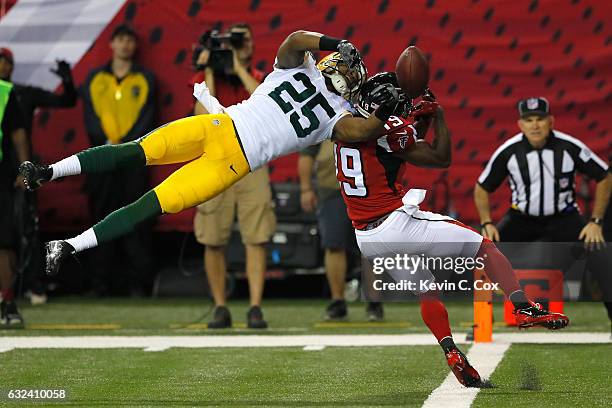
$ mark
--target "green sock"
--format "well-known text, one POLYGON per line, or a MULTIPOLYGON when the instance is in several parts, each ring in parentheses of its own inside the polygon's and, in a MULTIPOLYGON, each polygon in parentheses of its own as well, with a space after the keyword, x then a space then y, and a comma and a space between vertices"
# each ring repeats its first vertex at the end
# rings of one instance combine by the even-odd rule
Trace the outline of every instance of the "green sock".
POLYGON ((106 145, 94 147, 81 152, 76 155, 81 165, 81 169, 82 173, 94 173, 105 172, 128 167, 141 167, 146 165, 146 158, 143 149, 137 141, 114 145, 106 145))
POLYGON ((101 244, 112 240, 133 231, 135 226, 144 221, 160 216, 162 211, 159 201, 154 191, 152 189, 136 201, 113 212, 93 227, 98 243, 101 244))

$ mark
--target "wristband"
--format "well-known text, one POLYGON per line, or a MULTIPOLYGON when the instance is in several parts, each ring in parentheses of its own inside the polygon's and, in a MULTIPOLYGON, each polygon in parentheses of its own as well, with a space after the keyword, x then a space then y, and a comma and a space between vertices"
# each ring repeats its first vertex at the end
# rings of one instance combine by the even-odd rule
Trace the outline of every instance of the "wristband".
POLYGON ((319 46, 319 50, 324 51, 337 51, 338 46, 342 40, 331 37, 329 37, 325 35, 324 35, 320 37, 319 46))
POLYGON ((590 217, 590 222, 591 222, 597 225, 601 226, 602 224, 602 219, 598 217, 592 217, 591 219, 590 217))
POLYGON ((488 222, 485 222, 480 225, 481 227, 481 229, 484 229, 487 225, 491 225, 495 224, 491 221, 486 221, 488 222))

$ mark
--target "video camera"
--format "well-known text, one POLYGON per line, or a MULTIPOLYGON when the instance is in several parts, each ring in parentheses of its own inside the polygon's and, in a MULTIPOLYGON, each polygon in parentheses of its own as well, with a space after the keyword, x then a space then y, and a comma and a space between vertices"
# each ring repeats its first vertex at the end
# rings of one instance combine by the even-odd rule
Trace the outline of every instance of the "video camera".
POLYGON ((202 34, 198 40, 197 44, 194 48, 192 56, 192 64, 198 72, 207 67, 197 63, 200 53, 205 49, 210 50, 210 55, 207 66, 210 66, 215 72, 230 73, 233 71, 233 52, 231 48, 235 49, 239 49, 243 47, 244 43, 245 32, 241 31, 232 31, 225 33, 221 33, 216 30, 209 30, 202 34))

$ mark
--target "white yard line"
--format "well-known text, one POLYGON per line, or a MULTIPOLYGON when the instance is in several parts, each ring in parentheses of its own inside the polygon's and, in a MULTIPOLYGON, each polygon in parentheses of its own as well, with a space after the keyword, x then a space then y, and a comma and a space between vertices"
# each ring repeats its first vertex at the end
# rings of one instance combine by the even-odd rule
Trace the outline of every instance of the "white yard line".
POLYGON ((547 343, 565 343, 578 344, 601 343, 610 343, 610 332, 569 332, 557 331, 553 332, 545 331, 537 332, 493 333, 493 339, 495 343, 501 342, 514 343, 536 343, 540 344, 547 343))
MULTIPOLYGON (((466 388, 461 386, 453 374, 449 373, 443 383, 430 394, 427 400, 423 403, 423 408, 436 408, 440 407, 469 408, 479 392, 479 388, 466 388)), ((479 343, 472 346, 467 356, 470 364, 477 369, 482 378, 488 379, 502 359, 504 354, 510 346, 510 343, 504 342, 498 343, 479 343)))
POLYGON ((305 351, 319 351, 324 350, 326 346, 322 345, 307 345, 309 346, 304 346, 303 349, 305 351))
MULTIPOLYGON (((0 336, 0 353, 16 349, 46 348, 75 349, 137 348, 149 351, 161 351, 176 347, 185 348, 238 347, 297 347, 318 346, 331 347, 436 345, 434 337, 430 334, 406 334, 402 335, 249 335, 245 336, 233 335, 168 336, 22 336, 16 337, 0 336)), ((610 343, 609 333, 545 332, 512 333, 495 334, 493 344, 528 343, 610 343)), ((465 335, 456 336, 457 343, 465 343, 465 335)))
MULTIPOLYGON (((69 349, 93 349, 132 348, 141 349, 146 352, 159 352, 174 348, 200 348, 301 347, 306 351, 318 351, 330 347, 404 346, 427 345, 436 345, 434 337, 429 334, 406 334, 400 335, 245 335, 155 336, 22 336, 16 337, 0 336, 0 353, 7 352, 16 349, 38 349, 42 348, 69 349)), ((467 355, 472 365, 477 368, 483 378, 488 378, 493 372, 512 343, 538 343, 577 344, 610 343, 609 333, 577 332, 531 332, 527 333, 501 333, 495 334, 493 343, 478 343, 473 345, 467 355)), ((461 387, 451 372, 441 385, 432 392, 422 407, 470 407, 480 389, 461 387)), ((458 343, 465 343, 465 335, 460 335, 455 337, 458 343)))

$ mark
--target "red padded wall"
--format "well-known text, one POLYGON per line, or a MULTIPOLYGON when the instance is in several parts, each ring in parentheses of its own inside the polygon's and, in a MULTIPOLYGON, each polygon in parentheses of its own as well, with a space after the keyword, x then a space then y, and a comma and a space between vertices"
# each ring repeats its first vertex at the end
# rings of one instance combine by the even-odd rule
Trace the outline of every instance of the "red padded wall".
MULTIPOLYGON (((309 0, 282 2, 251 0, 177 0, 171 1, 135 0, 127 3, 75 68, 76 83, 81 83, 89 69, 105 62, 110 56, 108 41, 112 26, 124 20, 131 21, 141 34, 140 61, 156 73, 158 78, 159 124, 182 117, 190 111, 192 101, 187 83, 192 73, 189 66, 191 45, 203 30, 217 24, 245 21, 253 26, 256 41, 255 62, 261 69, 270 70, 278 45, 286 35, 297 29, 312 30, 350 39, 361 49, 370 72, 393 69, 397 55, 408 45, 415 44, 431 55, 431 86, 445 107, 454 145, 452 167, 446 172, 410 168, 406 176, 410 186, 432 188, 427 206, 442 212, 448 207, 447 198, 452 201, 451 209, 465 222, 476 222, 476 214, 472 200, 472 188, 485 162, 500 143, 517 132, 515 104, 519 98, 535 95, 545 96, 550 100, 558 129, 577 136, 606 158, 611 146, 609 117, 612 113, 612 28, 605 16, 612 16, 612 2, 605 0, 494 1, 462 0, 379 1, 309 0)), ((51 162, 88 147, 82 121, 81 105, 75 110, 42 112, 38 119, 34 137, 35 149, 44 162, 51 162)), ((41 226, 48 231, 79 229, 89 223, 85 198, 81 192, 83 180, 79 177, 66 179, 43 188, 40 194, 41 226)), ((280 159, 272 164, 272 178, 277 182, 295 178, 295 156, 280 159)), ((161 218, 159 229, 190 230, 192 211, 161 218)), ((508 194, 505 188, 492 199, 495 217, 499 217, 507 206, 508 194)), ((157 183, 173 170, 172 166, 152 170, 152 182, 157 183)))

